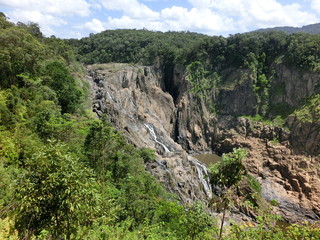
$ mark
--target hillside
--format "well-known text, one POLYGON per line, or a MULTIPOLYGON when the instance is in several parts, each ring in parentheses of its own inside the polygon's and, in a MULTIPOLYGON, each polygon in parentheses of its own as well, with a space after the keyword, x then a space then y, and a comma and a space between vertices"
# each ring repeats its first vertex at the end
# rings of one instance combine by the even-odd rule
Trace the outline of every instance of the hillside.
POLYGON ((318 35, 270 33, 237 34, 229 38, 213 37, 187 32, 170 32, 166 33, 132 30, 106 31, 80 40, 70 39, 44 38, 36 23, 12 24, 0 13, 0 187, 0 239, 230 239, 288 239, 319 238, 319 179, 319 96, 319 39, 318 35), (208 168, 194 158, 193 154, 207 151, 223 154, 223 160, 208 168), (292 223, 307 220, 310 224, 292 225, 285 231, 277 227, 278 218, 275 214, 281 215, 285 221, 292 223), (223 228, 223 223, 230 222, 234 223, 223 228))
POLYGON ((168 182, 164 175, 171 170, 170 185, 165 185, 168 190, 175 193, 185 202, 198 200, 207 201, 207 184, 200 179, 193 181, 188 179, 197 179, 196 174, 205 174, 200 170, 193 172, 189 170, 194 163, 185 157, 184 153, 205 152, 213 151, 219 154, 227 153, 240 146, 248 151, 249 155, 244 162, 249 172, 257 178, 262 186, 262 196, 269 201, 276 199, 280 206, 274 208, 287 222, 296 222, 305 219, 319 219, 319 173, 317 169, 320 148, 319 141, 318 107, 319 99, 319 36, 301 33, 289 35, 279 32, 238 34, 228 38, 199 36, 195 41, 188 40, 187 34, 184 40, 193 46, 184 50, 184 45, 176 44, 184 33, 148 33, 157 36, 151 46, 170 46, 170 48, 150 48, 150 43, 139 45, 139 39, 129 38, 130 32, 134 36, 135 30, 116 31, 104 32, 81 40, 76 44, 80 59, 90 59, 94 63, 101 63, 90 55, 82 52, 84 46, 95 46, 99 51, 108 50, 111 55, 119 56, 109 44, 98 44, 112 36, 118 40, 118 46, 126 46, 127 56, 134 56, 138 53, 139 58, 129 60, 121 58, 116 61, 130 64, 148 64, 146 69, 136 65, 133 69, 115 64, 108 65, 102 64, 88 66, 89 74, 97 85, 93 95, 97 94, 94 110, 100 115, 106 111, 115 125, 137 146, 147 146, 157 150, 159 160, 163 159, 170 168, 164 171, 157 164, 153 165, 154 173, 163 182, 168 182), (205 191, 190 196, 190 189, 199 183, 205 191), (157 50, 167 53, 151 55, 157 50), (176 169, 184 178, 177 177, 176 169), (145 61, 146 56, 155 56, 145 61), (138 135, 136 129, 141 129, 138 135))
MULTIPOLYGON (((186 70, 191 68, 199 74, 202 79, 194 79, 199 82, 192 82, 193 88, 198 87, 201 93, 211 95, 216 91, 224 94, 250 79, 254 92, 252 98, 257 98, 252 102, 248 102, 251 106, 243 105, 242 109, 227 110, 235 105, 229 103, 227 108, 219 109, 224 103, 219 100, 213 103, 220 112, 239 116, 244 115, 260 115, 264 118, 271 120, 278 116, 285 118, 304 102, 306 98, 319 93, 318 80, 314 79, 310 90, 302 82, 300 86, 288 86, 282 81, 278 81, 280 68, 297 69, 295 76, 311 73, 316 75, 320 68, 319 51, 319 35, 311 35, 302 33, 289 35, 279 32, 237 34, 228 38, 220 37, 211 37, 190 33, 180 33, 170 32, 166 33, 129 30, 109 30, 78 41, 72 40, 68 41, 75 47, 78 54, 78 59, 86 63, 105 63, 114 62, 146 65, 150 66, 154 65, 160 68, 164 75, 165 88, 176 100, 179 90, 179 86, 175 86, 172 80, 175 66, 181 66, 186 70), (113 58, 103 58, 103 52, 107 52, 113 58), (205 82, 209 86, 204 86, 201 81, 205 82), (291 89, 296 92, 287 92, 291 89), (116 45, 110 39, 118 43, 116 45), (124 57, 118 53, 124 53, 124 57)), ((291 78, 286 81, 295 82, 291 78)))
POLYGON ((320 23, 315 23, 317 24, 312 24, 300 27, 288 27, 290 26, 278 27, 261 29, 255 30, 258 32, 262 32, 277 31, 281 31, 287 33, 285 34, 301 33, 316 34, 320 34, 320 23))

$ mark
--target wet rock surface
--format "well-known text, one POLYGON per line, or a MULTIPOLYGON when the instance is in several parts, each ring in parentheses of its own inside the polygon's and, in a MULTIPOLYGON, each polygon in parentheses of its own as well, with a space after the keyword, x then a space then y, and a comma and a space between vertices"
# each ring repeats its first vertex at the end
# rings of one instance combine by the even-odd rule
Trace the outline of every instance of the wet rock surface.
MULTIPOLYGON (((174 103, 173 98, 169 93, 162 91, 165 86, 161 72, 154 68, 150 67, 135 67, 124 64, 108 64, 104 65, 99 65, 87 66, 88 73, 92 80, 91 88, 93 93, 93 110, 99 117, 106 113, 110 120, 116 128, 124 133, 129 142, 138 147, 147 147, 156 150, 157 156, 157 161, 146 164, 147 169, 171 192, 177 194, 181 201, 185 203, 190 203, 197 200, 202 200, 205 204, 211 196, 211 190, 208 181, 205 177, 207 173, 207 169, 194 158, 188 154, 179 144, 174 141, 175 130, 177 123, 177 109, 174 103)), ((186 106, 181 112, 188 110, 186 106)))
MULTIPOLYGON (((100 118, 105 112, 116 128, 124 133, 129 142, 138 147, 147 147, 157 150, 157 161, 146 164, 146 168, 170 191, 178 195, 182 203, 189 203, 193 201, 200 200, 207 203, 211 197, 211 189, 208 183, 206 168, 190 155, 195 152, 209 152, 213 150, 219 154, 229 152, 236 147, 242 147, 249 151, 249 157, 245 160, 245 164, 251 174, 257 177, 262 186, 262 195, 268 201, 275 200, 280 204, 273 209, 283 216, 286 221, 293 222, 303 220, 315 220, 320 218, 320 170, 319 147, 319 130, 311 126, 305 130, 305 126, 292 125, 297 127, 291 132, 282 128, 274 126, 269 126, 248 119, 231 116, 230 112, 250 114, 256 100, 249 85, 238 86, 229 91, 221 91, 217 97, 219 103, 230 107, 224 109, 224 114, 219 116, 207 110, 207 105, 195 98, 187 91, 189 87, 182 67, 175 67, 171 79, 164 79, 161 70, 154 67, 131 66, 124 64, 104 64, 87 66, 93 97, 93 110, 100 118), (246 96, 251 96, 247 102, 239 104, 238 100, 246 96), (306 135, 295 138, 304 131, 309 131, 306 135), (314 138, 310 141, 309 134, 315 134, 314 138), (305 151, 306 146, 310 151, 305 151)), ((276 80, 284 83, 286 87, 290 88, 288 70, 280 68, 283 78, 276 80)), ((305 94, 311 94, 315 80, 314 75, 308 77, 308 86, 305 90, 305 94)), ((295 99, 290 96, 286 96, 273 101, 285 101, 289 104, 296 104, 295 99)), ((300 83, 296 83, 290 90, 295 93, 300 83)))

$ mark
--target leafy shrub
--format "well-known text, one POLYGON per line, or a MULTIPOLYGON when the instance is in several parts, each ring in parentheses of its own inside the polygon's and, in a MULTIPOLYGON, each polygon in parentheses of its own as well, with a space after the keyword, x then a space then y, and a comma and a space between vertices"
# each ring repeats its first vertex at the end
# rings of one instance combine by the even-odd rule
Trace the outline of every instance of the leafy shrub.
POLYGON ((273 201, 272 199, 269 203, 273 206, 279 206, 279 202, 278 201, 273 199, 273 201))
POLYGON ((251 189, 253 189, 256 193, 261 194, 262 187, 261 186, 257 179, 253 176, 249 174, 247 176, 249 185, 251 189))
POLYGON ((98 198, 94 176, 91 171, 78 162, 77 158, 71 154, 67 153, 65 146, 58 143, 57 144, 50 143, 45 148, 41 149, 30 159, 26 163, 25 171, 19 178, 16 187, 16 197, 19 204, 15 221, 15 226, 21 237, 31 234, 39 235, 43 230, 47 230, 53 238, 65 237, 69 239, 72 234, 76 234, 76 229, 81 225, 88 225, 95 214, 96 206, 98 198))
POLYGON ((243 164, 242 165, 242 160, 244 159, 247 154, 247 153, 244 149, 238 148, 239 149, 234 149, 232 153, 224 154, 222 157, 222 161, 217 162, 219 163, 214 164, 209 167, 210 179, 212 185, 221 185, 227 188, 229 188, 240 181, 243 177, 246 172, 246 170, 243 164))
POLYGON ((156 160, 155 151, 156 150, 145 148, 141 148, 139 151, 138 149, 138 153, 144 161, 144 163, 153 162, 156 160))

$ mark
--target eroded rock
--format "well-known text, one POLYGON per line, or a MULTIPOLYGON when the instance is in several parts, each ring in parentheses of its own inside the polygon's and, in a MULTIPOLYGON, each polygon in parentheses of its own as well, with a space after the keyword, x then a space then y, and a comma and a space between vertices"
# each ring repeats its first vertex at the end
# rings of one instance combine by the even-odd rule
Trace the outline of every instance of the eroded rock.
MULTIPOLYGON (((106 64, 102 65, 93 65, 87 67, 88 73, 92 78, 93 103, 93 111, 100 116, 105 112, 110 120, 118 130, 122 131, 131 143, 138 147, 146 147, 157 150, 157 162, 147 163, 146 167, 168 190, 178 195, 181 201, 185 203, 189 203, 198 200, 206 203, 211 195, 211 191, 208 181, 205 177, 207 174, 207 169, 194 158, 188 155, 184 149, 179 144, 174 141, 174 137, 177 126, 182 132, 181 125, 176 121, 185 122, 182 117, 189 109, 187 105, 191 103, 181 101, 180 110, 175 106, 173 97, 168 93, 164 91, 165 85, 161 72, 154 68, 150 67, 135 67, 122 64, 106 64)), ((193 136, 201 141, 205 144, 201 127, 194 123, 188 123, 188 127, 192 132, 192 136, 190 136, 190 146, 196 144, 201 145, 193 136)))
POLYGON ((229 121, 224 120, 220 126, 220 140, 216 146, 217 150, 221 152, 228 152, 232 146, 242 147, 248 150, 249 154, 244 163, 251 174, 255 175, 261 184, 263 197, 269 201, 276 200, 280 206, 274 207, 275 211, 283 216, 284 220, 291 222, 302 221, 308 219, 317 221, 320 217, 320 174, 319 169, 320 161, 319 157, 294 154, 286 136, 281 143, 271 141, 273 136, 281 140, 281 134, 286 130, 281 130, 277 127, 265 126, 264 128, 261 123, 252 122, 249 124, 245 122, 252 120, 235 119, 228 118, 229 121), (251 125, 250 129, 242 130, 237 130, 242 123, 246 126, 251 125), (257 128, 259 133, 263 135, 257 135, 257 128))
MULTIPOLYGON (((213 150, 220 154, 231 151, 236 147, 242 147, 248 150, 249 155, 245 161, 246 166, 250 173, 257 177, 262 186, 262 192, 265 199, 278 201, 279 205, 273 208, 288 221, 292 222, 307 219, 320 219, 320 160, 318 156, 320 150, 319 145, 319 130, 317 126, 301 124, 294 119, 288 120, 291 132, 280 127, 270 126, 244 118, 236 118, 232 114, 240 114, 247 115, 256 113, 257 100, 249 81, 244 81, 242 85, 237 85, 233 88, 220 91, 217 100, 222 108, 219 116, 209 111, 203 100, 194 98, 188 91, 189 84, 185 77, 183 67, 175 67, 171 79, 164 79, 160 70, 154 67, 130 66, 123 64, 88 65, 88 72, 93 94, 93 110, 99 117, 106 113, 116 128, 124 133, 130 142, 138 147, 148 147, 157 150, 157 161, 146 165, 147 169, 170 191, 177 194, 183 203, 187 203, 198 200, 208 202, 211 196, 211 190, 205 177, 207 169, 187 153, 194 152, 209 152, 213 150)), ((282 101, 290 105, 296 105, 303 97, 312 94, 316 79, 315 75, 302 75, 308 79, 308 86, 304 87, 302 93, 296 98, 291 96, 297 92, 302 82, 290 83, 290 75, 293 71, 281 67, 276 69, 279 73, 276 81, 290 91, 284 96, 271 96, 274 104, 282 101)), ((296 76, 291 78, 300 81, 296 76)), ((248 72, 248 80, 252 78, 248 72)))

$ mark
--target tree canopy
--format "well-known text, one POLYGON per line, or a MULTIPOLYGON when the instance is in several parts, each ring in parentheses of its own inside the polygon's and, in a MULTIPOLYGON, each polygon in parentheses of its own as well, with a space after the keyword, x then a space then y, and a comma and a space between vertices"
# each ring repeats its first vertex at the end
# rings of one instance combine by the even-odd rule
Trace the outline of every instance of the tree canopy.
MULTIPOLYGON (((127 30, 107 31, 79 40, 63 40, 53 37, 45 39, 36 23, 10 23, 4 14, 0 13, 0 215, 0 239, 197 239, 210 239, 219 237, 214 219, 207 212, 204 204, 196 203, 184 206, 177 201, 175 196, 167 192, 145 168, 145 163, 155 161, 154 151, 147 149, 135 149, 107 120, 107 115, 102 119, 95 118, 85 106, 88 87, 84 81, 84 70, 77 58, 86 63, 107 62, 113 61, 134 63, 155 64, 170 74, 175 64, 189 66, 190 76, 195 92, 208 95, 210 85, 198 87, 208 83, 213 75, 215 84, 220 84, 221 71, 228 64, 251 67, 257 72, 256 92, 263 98, 263 91, 268 88, 269 69, 274 59, 281 55, 288 56, 288 65, 291 60, 301 62, 301 67, 316 70, 318 66, 318 37, 310 38, 306 35, 285 36, 278 33, 263 35, 258 34, 236 35, 229 38, 207 36, 186 32, 172 32, 164 33, 141 30, 127 30), (286 51, 289 47, 297 54, 290 57, 286 51), (307 46, 299 46, 306 41, 307 46)), ((225 237, 230 240, 243 238, 258 239, 262 233, 270 239, 288 239, 319 238, 319 229, 309 226, 293 226, 286 233, 276 228, 265 228, 263 221, 260 227, 239 231, 239 224, 232 227, 225 237)), ((229 187, 239 181, 245 170, 241 164, 242 152, 237 150, 225 157, 225 162, 212 172, 214 178, 211 182, 229 187)), ((317 107, 307 108, 311 114, 317 116, 317 107)), ((318 101, 311 100, 315 107, 318 101)))

